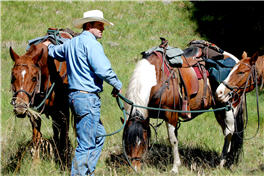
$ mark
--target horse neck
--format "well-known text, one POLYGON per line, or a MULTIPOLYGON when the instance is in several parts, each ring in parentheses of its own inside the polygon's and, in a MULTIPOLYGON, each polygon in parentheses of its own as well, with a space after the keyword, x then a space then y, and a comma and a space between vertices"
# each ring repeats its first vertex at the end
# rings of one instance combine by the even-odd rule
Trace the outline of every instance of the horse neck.
MULTIPOLYGON (((148 59, 143 59, 138 62, 130 80, 128 88, 126 93, 126 97, 134 103, 134 104, 142 106, 148 106, 150 94, 152 87, 157 84, 155 66, 150 63, 148 59)), ((132 114, 136 112, 137 109, 141 114, 142 114, 144 118, 148 118, 148 112, 146 109, 140 108, 134 108, 132 114)), ((129 113, 131 110, 131 106, 125 104, 125 108, 129 113)))

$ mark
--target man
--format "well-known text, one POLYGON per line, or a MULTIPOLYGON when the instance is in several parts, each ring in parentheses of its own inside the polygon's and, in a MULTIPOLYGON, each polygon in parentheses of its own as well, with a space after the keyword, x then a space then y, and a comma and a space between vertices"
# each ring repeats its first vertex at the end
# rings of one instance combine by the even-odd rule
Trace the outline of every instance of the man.
POLYGON ((71 175, 93 175, 94 171, 102 149, 105 137, 96 137, 105 134, 105 130, 100 120, 100 112, 101 102, 98 93, 103 90, 103 80, 113 86, 112 96, 116 96, 121 90, 122 84, 113 70, 112 70, 110 62, 104 53, 103 46, 96 40, 102 38, 102 34, 104 30, 104 25, 112 25, 114 24, 104 19, 102 11, 97 10, 92 10, 84 13, 82 18, 74 21, 74 26, 78 28, 83 28, 83 32, 79 35, 61 45, 54 45, 47 41, 43 43, 48 46, 49 52, 49 56, 61 61, 66 60, 69 86, 70 91, 69 96, 69 103, 75 115, 77 138, 78 145, 75 152, 75 156, 72 162, 72 166, 71 175))

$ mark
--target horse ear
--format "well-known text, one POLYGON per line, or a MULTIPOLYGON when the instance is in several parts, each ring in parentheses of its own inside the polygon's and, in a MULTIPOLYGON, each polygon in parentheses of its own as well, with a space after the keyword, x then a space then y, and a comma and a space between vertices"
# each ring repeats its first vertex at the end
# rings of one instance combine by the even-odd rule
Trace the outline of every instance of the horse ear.
POLYGON ((248 58, 247 57, 247 53, 244 51, 243 50, 242 59, 248 58))
POLYGON ((250 63, 251 65, 255 64, 255 63, 258 58, 259 54, 258 50, 256 53, 255 52, 251 58, 250 63))
POLYGON ((19 58, 19 54, 18 56, 13 50, 11 46, 10 49, 10 55, 13 61, 17 60, 19 58))

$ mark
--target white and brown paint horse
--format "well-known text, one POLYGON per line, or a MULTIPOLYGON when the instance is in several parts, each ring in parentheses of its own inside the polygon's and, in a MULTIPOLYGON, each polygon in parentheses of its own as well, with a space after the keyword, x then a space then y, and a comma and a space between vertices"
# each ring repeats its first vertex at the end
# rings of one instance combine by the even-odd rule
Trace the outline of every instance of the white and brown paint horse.
POLYGON ((251 91, 255 88, 256 84, 260 85, 262 89, 264 82, 264 56, 259 56, 257 51, 252 57, 248 57, 246 52, 243 52, 242 57, 242 59, 235 65, 226 79, 221 83, 216 92, 219 100, 225 103, 233 99, 238 103, 241 97, 244 92, 246 93, 251 91), (256 81, 255 77, 256 75, 257 79, 256 81), (235 97, 231 96, 235 94, 235 97))
MULTIPOLYGON (((167 109, 181 109, 181 99, 178 88, 178 80, 176 76, 166 77, 164 80, 162 69, 162 64, 163 60, 155 53, 151 53, 148 57, 144 58, 138 62, 131 78, 126 94, 126 98, 132 101, 134 104, 147 107, 153 107, 167 109)), ((136 107, 132 108, 132 106, 125 104, 126 111, 131 113, 124 129, 123 138, 126 153, 136 171, 140 170, 141 166, 142 158, 148 149, 150 133, 149 124, 149 118, 160 118, 165 120, 167 125, 169 140, 173 149, 173 163, 172 172, 177 173, 179 172, 179 167, 181 164, 178 146, 177 131, 176 127, 181 114, 176 112, 162 111, 148 110, 136 107)), ((243 134, 239 134, 240 136, 233 132, 237 129, 231 128, 234 124, 235 118, 232 113, 224 111, 216 111, 215 116, 223 131, 225 140, 221 157, 220 164, 222 168, 226 163, 229 158, 232 165, 238 157, 242 147, 243 141, 243 134)), ((197 110, 221 107, 225 105, 219 103, 213 104, 213 97, 210 91, 215 92, 217 86, 209 83, 211 82, 207 78, 207 89, 206 98, 208 102, 205 106, 202 102, 204 81, 199 79, 199 90, 195 96, 190 99, 190 110, 197 110)), ((189 80, 194 79, 189 74, 188 68, 182 70, 189 80)), ((225 51, 224 56, 232 57, 237 61, 239 60, 225 51)), ((242 129, 243 125, 243 120, 238 124, 242 129)), ((197 113, 192 113, 192 118, 198 115, 197 113)), ((237 118, 241 119, 241 114, 239 114, 237 118)), ((194 83, 190 81, 190 85, 194 83)))

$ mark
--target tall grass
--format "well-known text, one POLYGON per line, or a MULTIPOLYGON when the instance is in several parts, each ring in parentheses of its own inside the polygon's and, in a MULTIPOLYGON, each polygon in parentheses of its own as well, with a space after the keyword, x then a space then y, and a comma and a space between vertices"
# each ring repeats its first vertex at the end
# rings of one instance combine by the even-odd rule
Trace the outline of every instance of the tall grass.
MULTIPOLYGON (((185 1, 171 2, 167 1, 161 2, 126 2, 122 1, 106 2, 85 2, 69 1, 65 2, 1 2, 1 130, 1 166, 3 175, 69 175, 68 171, 62 172, 57 164, 49 159, 43 159, 37 166, 32 162, 27 144, 31 139, 31 126, 28 119, 18 119, 14 117, 10 103, 12 97, 10 89, 10 73, 13 63, 9 55, 10 46, 20 55, 24 54, 28 40, 44 35, 49 27, 70 28, 77 32, 82 32, 72 27, 72 20, 81 17, 82 13, 90 9, 101 9, 107 19, 115 24, 113 27, 107 27, 100 42, 103 44, 106 54, 110 60, 115 71, 124 85, 122 90, 124 95, 136 62, 141 58, 140 53, 160 43, 159 37, 165 37, 171 46, 185 48, 189 41, 202 38, 195 32, 197 27, 195 21, 191 21, 192 3, 185 1)), ((201 115, 191 122, 183 123, 179 130, 180 152, 183 163, 179 174, 186 175, 262 175, 264 170, 263 117, 264 98, 262 93, 260 97, 261 117, 261 129, 255 138, 245 141, 244 148, 244 155, 238 166, 234 166, 231 170, 221 169, 216 167, 223 144, 223 137, 222 132, 214 117, 213 113, 208 113, 201 115)), ((167 138, 166 128, 163 124, 157 131, 157 140, 152 130, 152 149, 146 160, 143 171, 138 175, 171 175, 172 161, 171 150, 167 138)), ((96 171, 97 175, 135 175, 123 161, 121 144, 122 132, 110 137, 107 137, 101 157, 98 163, 96 171)), ((101 117, 107 132, 112 132, 120 128, 121 123, 119 119, 122 115, 114 99, 110 95, 111 87, 105 83, 102 95, 102 113, 101 117)), ((246 132, 246 137, 254 135, 257 126, 255 97, 253 93, 248 96, 249 123, 246 132)), ((42 131, 45 138, 52 136, 51 121, 43 116, 42 131)), ((76 146, 75 138, 71 128, 70 136, 72 145, 76 146)), ((150 120, 155 124, 157 120, 150 120)))

